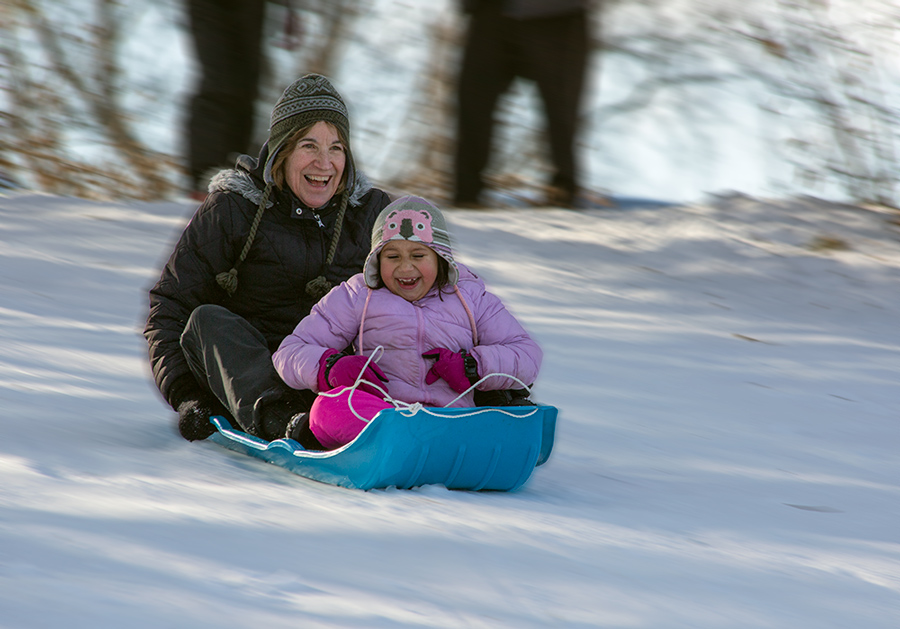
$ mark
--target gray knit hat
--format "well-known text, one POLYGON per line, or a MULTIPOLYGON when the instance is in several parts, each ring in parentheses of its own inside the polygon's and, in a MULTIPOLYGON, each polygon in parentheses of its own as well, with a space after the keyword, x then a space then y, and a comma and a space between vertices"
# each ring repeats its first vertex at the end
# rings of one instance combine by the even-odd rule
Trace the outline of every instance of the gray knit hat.
POLYGON ((450 285, 456 285, 459 275, 458 268, 453 258, 450 240, 445 219, 441 211, 433 204, 421 197, 408 195, 399 198, 384 208, 376 219, 373 228, 371 249, 364 266, 364 275, 367 286, 371 288, 380 287, 380 272, 378 254, 387 242, 394 240, 404 240, 420 242, 430 247, 442 258, 448 262, 449 269, 448 280, 450 285))
MULTIPOLYGON (((349 143, 350 131, 348 111, 341 96, 326 77, 316 74, 307 74, 287 87, 272 111, 269 132, 268 145, 269 149, 264 171, 264 179, 267 184, 273 183, 271 168, 276 156, 289 138, 298 131, 319 121, 324 121, 335 125, 341 132, 345 140, 349 143)), ((353 181, 353 168, 350 156, 350 146, 345 146, 348 156, 348 169, 346 181, 353 181)))

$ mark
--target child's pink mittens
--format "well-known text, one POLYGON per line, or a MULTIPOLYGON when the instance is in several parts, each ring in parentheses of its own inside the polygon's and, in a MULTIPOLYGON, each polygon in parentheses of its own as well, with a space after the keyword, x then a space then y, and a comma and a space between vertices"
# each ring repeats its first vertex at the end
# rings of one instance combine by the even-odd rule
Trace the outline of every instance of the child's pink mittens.
POLYGON ((439 379, 445 380, 453 390, 461 394, 472 386, 466 371, 465 357, 462 352, 453 352, 445 348, 435 348, 421 355, 427 359, 437 359, 425 377, 425 383, 431 385, 439 379))
MULTIPOLYGON (((328 391, 341 386, 349 387, 354 384, 362 371, 362 378, 374 384, 380 381, 386 383, 388 379, 379 366, 373 362, 369 362, 367 367, 368 357, 359 355, 339 355, 335 349, 329 349, 320 357, 317 383, 320 391, 328 391)), ((372 386, 362 383, 358 388, 382 398, 382 393, 372 386)))

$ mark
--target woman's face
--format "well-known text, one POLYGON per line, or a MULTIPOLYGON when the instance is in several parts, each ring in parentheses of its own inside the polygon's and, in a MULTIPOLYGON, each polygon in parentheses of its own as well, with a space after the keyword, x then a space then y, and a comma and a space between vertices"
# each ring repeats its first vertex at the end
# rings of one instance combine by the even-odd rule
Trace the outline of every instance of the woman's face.
POLYGON ((393 293, 411 302, 420 299, 425 296, 435 283, 438 273, 438 257, 435 251, 426 245, 413 241, 397 240, 386 243, 379 254, 380 275, 385 286, 393 293))
POLYGON ((322 207, 334 196, 342 179, 346 162, 346 151, 335 126, 320 120, 298 141, 285 163, 285 181, 296 196, 305 204, 313 209, 322 207))

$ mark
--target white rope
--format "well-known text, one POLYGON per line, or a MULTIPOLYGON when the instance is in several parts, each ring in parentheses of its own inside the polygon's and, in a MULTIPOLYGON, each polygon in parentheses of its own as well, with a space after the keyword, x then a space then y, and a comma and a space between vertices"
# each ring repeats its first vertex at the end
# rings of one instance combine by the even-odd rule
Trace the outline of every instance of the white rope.
MULTIPOLYGON (((425 407, 419 402, 409 403, 395 399, 381 386, 363 378, 363 374, 371 363, 377 362, 376 355, 380 358, 384 351, 384 347, 379 345, 372 352, 368 358, 354 384, 337 392, 318 392, 319 396, 338 397, 350 390, 347 399, 349 408, 357 418, 368 424, 371 420, 360 415, 353 406, 352 401, 353 394, 361 384, 366 384, 374 388, 383 395, 382 400, 391 404, 403 415, 409 417, 421 412, 434 416, 447 418, 456 417, 469 417, 488 412, 499 412, 508 416, 525 418, 534 414, 540 410, 536 406, 529 412, 525 414, 508 412, 496 407, 473 407, 473 411, 468 413, 442 414, 425 407)), ((484 376, 444 406, 443 408, 449 408, 487 379, 493 377, 504 377, 516 381, 531 395, 531 388, 518 378, 509 374, 494 372, 484 376)))

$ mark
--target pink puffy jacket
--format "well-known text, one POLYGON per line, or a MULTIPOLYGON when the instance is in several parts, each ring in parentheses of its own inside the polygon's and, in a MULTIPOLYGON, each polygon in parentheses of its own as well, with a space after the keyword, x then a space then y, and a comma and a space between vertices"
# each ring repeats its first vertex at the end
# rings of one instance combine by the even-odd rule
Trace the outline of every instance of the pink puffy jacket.
MULTIPOLYGON (((442 378, 428 386, 424 378, 434 362, 420 355, 439 346, 454 351, 467 350, 477 359, 479 376, 497 372, 514 376, 530 386, 537 378, 543 352, 495 295, 486 291, 483 282, 460 263, 457 287, 464 300, 446 288, 440 295, 435 288, 417 302, 409 302, 385 288, 368 289, 361 272, 330 291, 282 342, 273 356, 275 368, 285 382, 293 388, 318 391, 317 378, 320 357, 329 347, 340 350, 353 343, 357 353, 369 356, 378 345, 385 347, 378 364, 390 381, 385 384, 378 382, 394 399, 409 403, 419 402, 426 406, 444 407, 459 395, 442 378), (470 310, 477 331, 478 345, 474 344, 472 324, 462 300, 470 310), (358 347, 362 322, 362 348, 358 347)), ((521 384, 509 378, 491 377, 477 387, 482 390, 521 388, 521 384)), ((470 392, 453 405, 463 407, 475 405, 470 392)))

